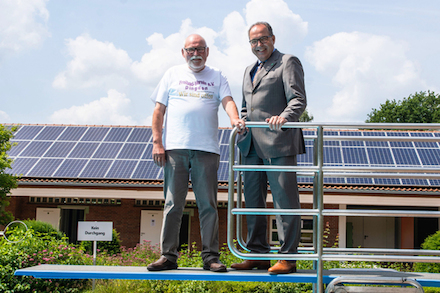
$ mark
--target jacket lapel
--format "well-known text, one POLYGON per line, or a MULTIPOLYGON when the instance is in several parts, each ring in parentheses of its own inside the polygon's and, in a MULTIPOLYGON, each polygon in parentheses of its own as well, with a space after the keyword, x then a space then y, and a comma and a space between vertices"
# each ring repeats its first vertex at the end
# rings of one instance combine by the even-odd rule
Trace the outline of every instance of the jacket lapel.
POLYGON ((264 62, 263 67, 262 67, 260 72, 256 78, 257 78, 254 82, 252 86, 253 86, 253 92, 256 90, 264 78, 277 63, 278 61, 279 54, 278 50, 275 50, 271 56, 264 62))

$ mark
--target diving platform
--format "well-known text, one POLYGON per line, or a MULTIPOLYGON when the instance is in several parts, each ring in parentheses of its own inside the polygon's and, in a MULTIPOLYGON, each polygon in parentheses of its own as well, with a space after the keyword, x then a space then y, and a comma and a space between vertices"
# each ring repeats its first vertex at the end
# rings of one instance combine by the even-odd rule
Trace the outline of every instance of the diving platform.
MULTIPOLYGON (((15 272, 15 276, 32 276, 36 278, 51 279, 119 279, 142 280, 169 280, 186 281, 190 280, 197 281, 232 281, 255 282, 280 282, 303 283, 317 283, 317 278, 316 271, 312 270, 298 270, 296 273, 272 275, 265 270, 255 270, 241 271, 230 269, 226 272, 222 273, 211 272, 200 268, 190 268, 184 267, 174 270, 158 271, 156 272, 148 271, 146 267, 134 266, 104 266, 82 265, 56 265, 44 264, 41 265, 20 269, 15 272)), ((349 279, 368 278, 375 279, 379 278, 388 279, 394 279, 398 278, 404 280, 410 279, 416 281, 424 287, 440 287, 440 274, 409 272, 401 272, 390 269, 331 269, 323 271, 323 283, 328 284, 337 278, 345 278, 349 279)))

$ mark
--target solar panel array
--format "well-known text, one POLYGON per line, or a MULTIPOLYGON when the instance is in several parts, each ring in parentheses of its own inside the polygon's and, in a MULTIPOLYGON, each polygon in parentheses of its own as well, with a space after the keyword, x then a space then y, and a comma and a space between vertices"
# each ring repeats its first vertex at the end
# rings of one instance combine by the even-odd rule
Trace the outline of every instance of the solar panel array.
MULTIPOLYGON (((154 164, 152 157, 152 132, 150 128, 144 127, 69 126, 34 125, 26 125, 19 128, 12 141, 16 144, 7 154, 14 160, 11 173, 27 177, 119 179, 163 179, 163 171, 154 164)), ((385 137, 400 136, 413 137, 417 136, 440 137, 440 132, 388 131, 325 131, 324 136, 335 136, 335 140, 326 140, 324 144, 324 166, 398 167, 431 167, 440 165, 440 148, 438 142, 417 142, 407 141, 403 142, 381 141, 338 141, 336 136, 380 136, 385 137)), ((324 178, 324 183, 345 184, 405 185, 440 186, 440 180, 428 179, 349 178, 339 177, 324 178)), ((218 174, 220 181, 228 181, 229 141, 231 129, 219 129, 218 135, 220 144, 220 163, 218 174)), ((313 140, 306 140, 307 153, 298 156, 298 166, 313 166, 313 140)), ((304 183, 312 183, 312 177, 299 177, 298 181, 304 183)), ((316 136, 314 130, 304 130, 305 137, 316 136)))

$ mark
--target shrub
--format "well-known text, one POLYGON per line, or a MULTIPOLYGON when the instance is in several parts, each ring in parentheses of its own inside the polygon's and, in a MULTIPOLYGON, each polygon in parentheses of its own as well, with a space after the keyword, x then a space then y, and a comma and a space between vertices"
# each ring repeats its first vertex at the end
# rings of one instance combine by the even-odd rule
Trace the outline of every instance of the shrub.
POLYGON ((28 219, 29 220, 24 220, 21 222, 25 223, 28 228, 31 229, 36 232, 54 237, 56 239, 60 240, 64 237, 66 237, 66 235, 62 232, 53 227, 52 225, 46 222, 28 219))
MULTIPOLYGON (((440 248, 440 231, 437 231, 435 234, 428 236, 422 244, 421 247, 426 250, 439 250, 440 248)), ((440 264, 438 263, 415 263, 414 266, 414 270, 416 271, 423 272, 436 273, 440 273, 440 264)))
POLYGON ((18 239, 22 239, 22 241, 15 243, 11 243, 2 238, 0 241, 0 292, 9 292, 13 293, 26 292, 81 292, 87 285, 89 281, 83 280, 61 280, 39 279, 25 276, 25 277, 14 276, 15 270, 42 264, 73 264, 82 265, 91 263, 91 259, 84 257, 83 252, 77 250, 67 242, 67 238, 58 239, 49 233, 41 233, 30 229, 26 232, 22 229, 18 229, 10 236, 11 240, 18 239))

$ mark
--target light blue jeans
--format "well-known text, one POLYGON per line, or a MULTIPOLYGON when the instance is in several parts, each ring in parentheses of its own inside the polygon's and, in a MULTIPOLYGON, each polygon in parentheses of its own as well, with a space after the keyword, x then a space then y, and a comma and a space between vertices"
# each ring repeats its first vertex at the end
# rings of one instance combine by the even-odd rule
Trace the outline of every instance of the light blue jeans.
POLYGON ((205 264, 211 260, 219 258, 219 230, 217 206, 217 197, 218 185, 217 172, 219 165, 220 155, 213 153, 194 150, 183 149, 181 150, 170 150, 166 151, 166 163, 164 169, 164 193, 165 199, 163 223, 161 237, 161 246, 162 254, 169 260, 173 262, 177 262, 178 254, 180 228, 188 190, 188 183, 191 175, 192 188, 194 192, 199 214, 202 248, 201 256, 205 264))

